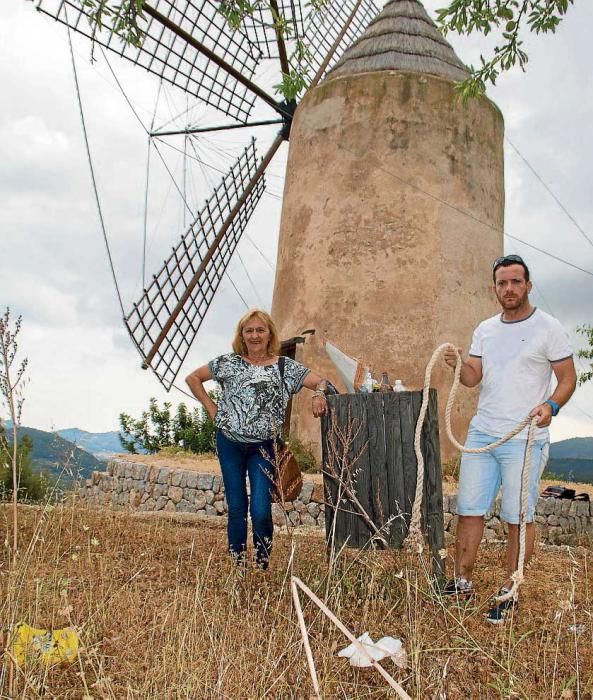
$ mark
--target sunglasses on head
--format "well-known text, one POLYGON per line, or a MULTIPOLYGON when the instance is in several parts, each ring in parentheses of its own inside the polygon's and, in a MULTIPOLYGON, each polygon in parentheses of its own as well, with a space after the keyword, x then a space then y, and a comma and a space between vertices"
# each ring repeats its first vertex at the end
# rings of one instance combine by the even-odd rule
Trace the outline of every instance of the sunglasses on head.
POLYGON ((500 266, 506 263, 516 263, 520 264, 525 265, 524 261, 519 255, 511 254, 512 255, 507 255, 499 257, 495 260, 492 267, 493 271, 494 271, 500 266))

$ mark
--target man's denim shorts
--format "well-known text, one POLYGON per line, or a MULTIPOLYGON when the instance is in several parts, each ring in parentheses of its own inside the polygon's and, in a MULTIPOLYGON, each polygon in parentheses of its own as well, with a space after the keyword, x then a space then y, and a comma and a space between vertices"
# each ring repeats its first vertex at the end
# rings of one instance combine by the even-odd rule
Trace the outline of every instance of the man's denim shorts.
MULTIPOLYGON (((515 524, 520 523, 520 509, 522 470, 527 443, 525 439, 514 438, 491 451, 477 454, 462 453, 457 504, 457 514, 465 516, 481 516, 489 512, 502 484, 502 504, 500 517, 508 523, 515 524)), ((547 439, 533 442, 532 451, 527 504, 525 521, 529 522, 533 520, 538 494, 540 478, 548 459, 549 445, 547 439)), ((470 427, 465 445, 469 448, 479 448, 494 442, 499 439, 470 427)))

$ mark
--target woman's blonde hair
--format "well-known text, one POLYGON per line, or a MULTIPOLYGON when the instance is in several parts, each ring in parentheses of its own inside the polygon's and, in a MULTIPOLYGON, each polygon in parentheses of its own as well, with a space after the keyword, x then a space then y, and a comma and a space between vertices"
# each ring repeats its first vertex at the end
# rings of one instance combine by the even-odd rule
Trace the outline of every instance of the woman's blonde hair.
POLYGON ((280 341, 276 327, 270 315, 266 312, 260 309, 255 308, 248 311, 240 318, 237 324, 234 337, 232 343, 232 348, 235 353, 240 354, 246 354, 247 349, 243 340, 242 332, 246 324, 254 317, 258 319, 268 327, 270 334, 270 338, 268 343, 267 352, 271 355, 279 355, 280 351, 280 341))

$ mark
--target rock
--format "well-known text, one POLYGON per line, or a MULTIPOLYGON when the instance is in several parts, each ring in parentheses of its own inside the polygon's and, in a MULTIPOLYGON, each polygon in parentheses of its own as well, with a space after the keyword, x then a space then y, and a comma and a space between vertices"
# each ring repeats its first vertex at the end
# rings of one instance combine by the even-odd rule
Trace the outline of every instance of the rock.
POLYGON ((577 514, 577 509, 579 505, 579 501, 571 501, 570 504, 569 512, 569 516, 576 516, 577 514))
POLYGON ((161 468, 158 473, 157 482, 161 484, 168 484, 169 473, 169 469, 167 468, 161 468))
POLYGON ((281 507, 278 503, 272 503, 272 520, 275 525, 282 526, 286 526, 286 517, 281 507))
POLYGON ((443 495, 443 512, 446 513, 450 512, 449 503, 449 496, 447 495, 443 495))
POLYGON ((547 499, 540 497, 538 497, 536 504, 535 511, 536 515, 544 515, 545 508, 546 502, 547 499))
POLYGON ((156 509, 156 503, 153 498, 148 498, 145 502, 141 504, 140 509, 142 511, 152 511, 156 509))
POLYGON ((186 486, 187 488, 196 489, 198 488, 198 474, 195 472, 189 472, 187 473, 186 482, 186 486))
POLYGON ((325 528, 325 517, 324 513, 320 513, 320 514, 317 519, 317 525, 322 528, 325 528))
POLYGON ((556 515, 551 515, 547 518, 547 522, 549 526, 555 527, 560 525, 560 518, 556 515))
POLYGON ((313 493, 314 487, 314 483, 306 479, 303 484, 302 488, 298 497, 298 500, 302 502, 303 504, 307 504, 311 501, 311 497, 313 493))
POLYGON ((170 482, 172 486, 179 487, 181 486, 182 472, 178 470, 174 471, 172 471, 171 476, 171 482, 170 482))
POLYGON ((194 500, 195 507, 199 510, 204 509, 207 504, 211 505, 207 500, 204 493, 200 491, 195 491, 196 494, 194 500))
POLYGON ((316 519, 308 513, 306 512, 301 515, 301 525, 310 526, 316 526, 317 524, 316 519))
POLYGON ((212 486, 206 487, 210 489, 215 493, 217 493, 223 490, 223 485, 222 478, 219 476, 214 476, 212 483, 212 486))
POLYGON ((160 511, 158 510, 163 510, 167 504, 168 504, 169 500, 167 496, 160 496, 157 500, 155 506, 155 510, 160 511))
POLYGON ((196 512, 196 508, 194 504, 191 503, 184 499, 182 499, 176 506, 176 512, 196 512))
POLYGON ((457 494, 453 494, 449 496, 449 512, 454 515, 456 515, 457 509, 457 494))
POLYGON ((224 497, 224 492, 220 491, 214 494, 214 501, 220 501, 224 500, 225 496, 224 497))
POLYGON ((198 493, 196 489, 186 487, 184 488, 183 489, 183 498, 190 503, 195 503, 195 499, 198 493))
POLYGON ((590 506, 591 506, 590 502, 582 501, 576 501, 577 506, 576 513, 579 516, 589 516, 590 512, 590 506))
POLYGON ((150 497, 149 493, 144 492, 142 495, 141 499, 141 503, 145 503, 150 497))
POLYGON ((291 524, 295 526, 299 525, 300 523, 300 516, 299 514, 295 509, 288 514, 288 518, 291 524))
POLYGON ((294 511, 295 509, 298 513, 302 513, 307 511, 307 507, 302 501, 298 500, 294 502, 294 511))
POLYGON ((453 517, 455 517, 449 512, 445 512, 443 516, 444 520, 444 529, 447 530, 449 529, 449 526, 453 517))
POLYGON ((560 515, 559 521, 559 525, 561 528, 562 532, 567 532, 569 527, 569 521, 567 517, 561 516, 560 515))
POLYGON ((564 516, 568 516, 570 512, 572 501, 571 501, 567 499, 560 499, 561 501, 561 515, 564 516))
POLYGON ((211 505, 213 504, 215 499, 215 495, 213 491, 211 490, 206 490, 203 494, 207 503, 211 505))
POLYGON ((135 464, 131 475, 133 479, 140 480, 144 480, 146 477, 146 466, 139 464, 135 464))
POLYGON ((307 510, 310 515, 314 518, 316 519, 319 515, 320 511, 319 504, 312 502, 310 502, 307 506, 307 510))
POLYGON ((166 484, 162 483, 158 483, 154 485, 153 490, 153 496, 154 498, 158 498, 162 496, 167 495, 168 491, 168 487, 166 484))
POLYGON ((211 516, 217 516, 218 513, 214 507, 210 505, 206 505, 205 510, 206 515, 211 516))
POLYGON ((455 535, 457 526, 458 520, 458 516, 454 515, 451 520, 449 526, 448 530, 451 534, 455 535))
POLYGON ((174 502, 170 500, 169 500, 167 504, 164 509, 164 511, 169 512, 175 512, 176 510, 176 506, 174 502))
POLYGON ((548 521, 545 516, 541 515, 535 515, 534 520, 535 523, 542 524, 547 523, 548 521))
POLYGON ((168 494, 170 499, 175 503, 179 503, 183 497, 183 488, 176 486, 170 486, 168 490, 168 494))
POLYGON ((214 476, 210 474, 199 474, 197 481, 197 488, 203 490, 214 490, 213 485, 214 480, 214 476))
POLYGON ((147 479, 151 482, 153 483, 157 481, 159 472, 159 467, 153 465, 149 469, 147 473, 147 479))
POLYGON ((214 503, 214 508, 218 514, 222 515, 225 511, 225 506, 224 502, 220 501, 218 501, 214 503))

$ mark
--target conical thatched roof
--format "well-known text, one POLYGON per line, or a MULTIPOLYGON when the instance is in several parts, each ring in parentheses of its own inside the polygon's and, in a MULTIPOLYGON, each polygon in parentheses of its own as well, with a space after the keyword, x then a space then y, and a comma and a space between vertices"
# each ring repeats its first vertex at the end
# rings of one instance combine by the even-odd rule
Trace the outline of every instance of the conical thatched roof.
POLYGON ((408 71, 439 76, 454 81, 464 80, 469 75, 467 70, 450 45, 439 32, 419 0, 390 0, 376 17, 357 41, 345 51, 339 62, 326 76, 326 80, 341 76, 386 70, 395 70, 408 71))

